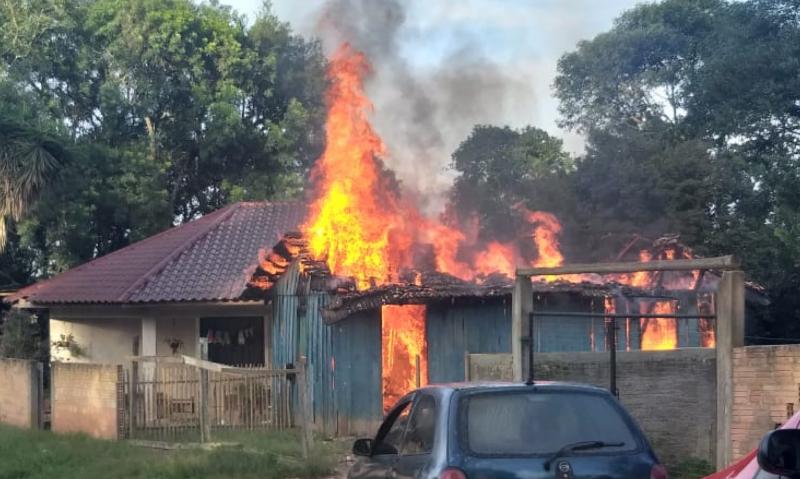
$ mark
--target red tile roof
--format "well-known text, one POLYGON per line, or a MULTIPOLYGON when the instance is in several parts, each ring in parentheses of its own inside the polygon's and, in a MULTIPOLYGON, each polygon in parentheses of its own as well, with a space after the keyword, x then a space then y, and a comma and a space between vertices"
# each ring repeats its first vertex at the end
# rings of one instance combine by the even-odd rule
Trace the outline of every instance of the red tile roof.
POLYGON ((94 303, 135 303, 201 301, 238 301, 258 264, 258 249, 270 248, 288 232, 297 230, 304 217, 305 206, 298 202, 243 202, 230 205, 194 221, 172 228, 119 250, 74 268, 52 278, 22 289, 7 298, 6 302, 15 302, 24 299, 37 304, 94 303))

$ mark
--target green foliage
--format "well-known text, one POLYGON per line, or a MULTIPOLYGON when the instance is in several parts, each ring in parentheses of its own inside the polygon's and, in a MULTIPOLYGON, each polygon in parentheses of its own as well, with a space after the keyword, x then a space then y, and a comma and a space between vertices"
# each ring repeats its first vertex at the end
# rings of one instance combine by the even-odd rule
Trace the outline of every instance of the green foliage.
POLYGON ((707 476, 715 472, 714 466, 705 460, 694 458, 690 458, 681 462, 667 467, 669 473, 669 477, 676 479, 695 479, 707 476))
POLYGON ((325 61, 319 44, 299 37, 270 13, 268 2, 250 27, 235 11, 214 2, 197 4, 189 0, 40 0, 12 0, 0 6, 0 31, 6 40, 0 50, 0 216, 13 218, 19 237, 18 246, 29 250, 30 270, 42 278, 124 246, 180 221, 188 221, 234 201, 292 197, 300 194, 303 177, 321 150, 325 61))
POLYGON ((12 310, 5 314, 0 324, 0 356, 19 359, 31 359, 41 361, 47 361, 49 350, 46 338, 42 336, 42 332, 36 317, 26 312, 18 310, 12 310))
POLYGON ((574 167, 572 159, 563 151, 562 141, 537 128, 529 127, 519 130, 503 127, 479 125, 475 127, 470 135, 453 154, 451 168, 459 173, 450 196, 450 210, 461 218, 477 214, 482 235, 494 239, 514 236, 519 229, 520 216, 514 209, 516 205, 522 204, 535 209, 555 210, 562 211, 570 201, 570 189, 567 177, 574 167))
POLYGON ((262 439, 258 442, 265 447, 220 448, 212 450, 180 450, 167 452, 133 446, 124 442, 96 440, 80 435, 57 435, 43 431, 25 431, 5 426, 0 426, 0 478, 37 478, 124 479, 133 478, 194 479, 231 477, 273 479, 293 477, 304 478, 322 477, 331 473, 330 465, 336 462, 330 450, 317 450, 314 460, 304 461, 299 458, 299 441, 291 435, 283 433, 260 433, 251 435, 262 439))
MULTIPOLYGON (((559 99, 563 125, 588 133, 588 148, 576 171, 578 198, 589 238, 607 238, 632 233, 680 233, 686 242, 705 254, 738 254, 751 278, 764 284, 775 293, 774 317, 795 317, 794 301, 778 291, 800 287, 800 230, 796 227, 800 216, 797 163, 800 158, 800 108, 796 97, 800 86, 800 4, 795 0, 752 0, 740 2, 717 0, 667 0, 638 6, 622 14, 611 30, 581 44, 560 59, 555 87, 559 99)), ((760 334, 789 335, 773 328, 760 334)))

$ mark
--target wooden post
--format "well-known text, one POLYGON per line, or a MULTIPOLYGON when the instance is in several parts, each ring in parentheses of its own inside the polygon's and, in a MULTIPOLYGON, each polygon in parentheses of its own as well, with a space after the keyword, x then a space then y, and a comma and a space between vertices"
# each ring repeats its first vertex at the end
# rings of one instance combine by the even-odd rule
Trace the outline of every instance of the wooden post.
POLYGON ((740 271, 726 271, 722 275, 716 296, 716 322, 715 326, 716 340, 716 461, 717 470, 723 468, 731 463, 731 427, 733 388, 733 348, 744 346, 745 316, 745 304, 744 273, 740 271))
POLYGON ((308 386, 306 378, 307 364, 307 360, 305 356, 301 356, 298 362, 298 372, 296 384, 298 388, 298 393, 300 404, 301 440, 302 444, 303 457, 308 459, 310 452, 313 438, 312 437, 310 405, 308 399, 308 386))
POLYGON ((129 381, 129 434, 129 438, 134 438, 136 429, 137 398, 138 388, 138 361, 134 360, 131 363, 131 367, 129 381))
MULTIPOLYGON (((515 281, 515 286, 512 298, 512 345, 513 375, 514 381, 522 381, 524 376, 523 369, 523 349, 522 345, 523 327, 529 319, 530 315, 533 311, 533 297, 531 279, 530 277, 517 274, 515 281)), ((529 347, 533 347, 533 338, 529 338, 530 342, 529 347)))
POLYGON ((198 367, 199 391, 199 416, 200 438, 200 443, 205 443, 211 440, 210 428, 208 412, 209 371, 201 367, 198 367))

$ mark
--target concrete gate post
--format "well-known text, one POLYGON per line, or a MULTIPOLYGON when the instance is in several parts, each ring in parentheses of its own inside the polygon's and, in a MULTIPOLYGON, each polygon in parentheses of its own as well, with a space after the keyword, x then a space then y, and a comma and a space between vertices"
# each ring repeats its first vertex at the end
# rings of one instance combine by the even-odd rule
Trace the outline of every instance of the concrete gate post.
MULTIPOLYGON (((533 310, 533 297, 531 277, 523 275, 517 274, 515 281, 515 287, 512 298, 512 342, 513 376, 515 381, 522 381, 524 376, 523 365, 523 360, 524 354, 522 341, 524 328, 528 323, 530 314, 533 310)), ((533 338, 529 338, 528 346, 533 347, 533 338)))
POLYGON ((716 316, 715 327, 716 349, 716 379, 717 383, 716 392, 716 468, 720 469, 730 464, 732 460, 731 453, 731 439, 733 388, 733 348, 744 346, 745 316, 745 302, 744 273, 740 271, 725 271, 721 278, 716 296, 716 316))

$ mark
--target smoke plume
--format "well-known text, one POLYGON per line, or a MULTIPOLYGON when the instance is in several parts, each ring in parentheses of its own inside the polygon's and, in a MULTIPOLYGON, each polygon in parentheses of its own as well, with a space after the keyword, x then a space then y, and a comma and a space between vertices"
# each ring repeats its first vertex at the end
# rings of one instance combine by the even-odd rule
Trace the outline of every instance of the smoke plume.
POLYGON ((531 67, 495 64, 483 54, 482 41, 465 30, 453 36, 445 47, 444 60, 430 66, 421 67, 408 59, 402 47, 403 35, 413 35, 406 22, 408 13, 399 0, 328 0, 318 12, 315 31, 330 52, 344 42, 349 42, 353 47, 366 53, 375 70, 366 88, 375 106, 374 126, 387 144, 390 156, 384 159, 388 167, 395 171, 407 193, 417 198, 421 208, 431 215, 442 210, 455 173, 448 170, 451 155, 476 124, 520 125, 534 122, 534 97, 531 67))

